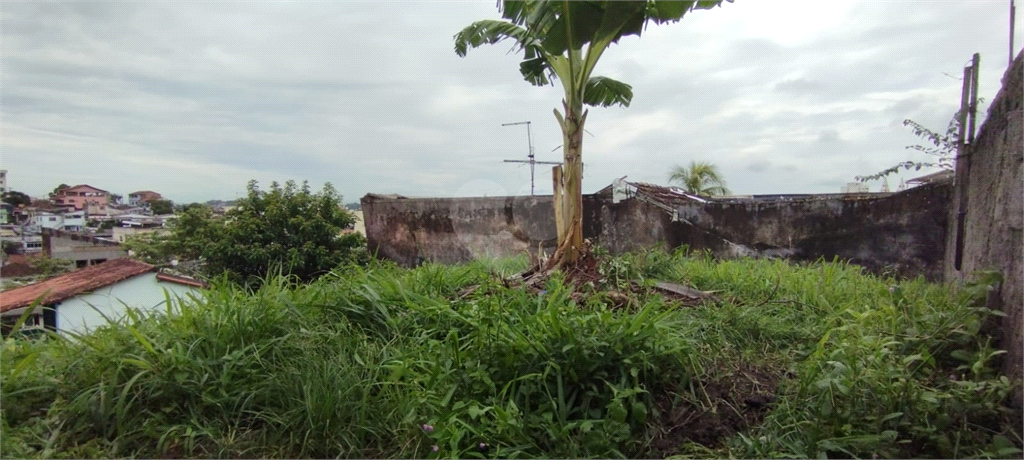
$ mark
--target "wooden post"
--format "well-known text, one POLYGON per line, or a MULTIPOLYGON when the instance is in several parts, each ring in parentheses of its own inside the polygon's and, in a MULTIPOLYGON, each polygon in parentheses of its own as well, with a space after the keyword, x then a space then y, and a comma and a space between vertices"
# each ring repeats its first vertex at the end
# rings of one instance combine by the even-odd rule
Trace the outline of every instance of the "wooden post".
MULTIPOLYGON (((956 161, 955 188, 958 197, 956 219, 954 257, 954 269, 961 272, 963 255, 965 223, 968 193, 968 180, 970 164, 970 157, 967 151, 967 144, 968 112, 971 106, 970 97, 972 93, 972 87, 977 86, 972 84, 979 56, 976 52, 972 61, 972 65, 963 69, 963 82, 960 109, 957 115, 959 124, 958 132, 956 161)), ((973 132, 973 118, 970 123, 973 132)), ((973 133, 969 134, 973 141, 973 133)))
POLYGON ((561 245, 565 236, 565 223, 563 215, 563 208, 562 203, 563 199, 562 176, 562 165, 553 166, 553 206, 555 215, 557 238, 558 245, 561 245))
POLYGON ((969 128, 967 144, 972 144, 975 136, 975 126, 977 110, 977 98, 979 78, 980 58, 980 54, 976 52, 973 56, 971 70, 971 90, 969 108, 969 128))

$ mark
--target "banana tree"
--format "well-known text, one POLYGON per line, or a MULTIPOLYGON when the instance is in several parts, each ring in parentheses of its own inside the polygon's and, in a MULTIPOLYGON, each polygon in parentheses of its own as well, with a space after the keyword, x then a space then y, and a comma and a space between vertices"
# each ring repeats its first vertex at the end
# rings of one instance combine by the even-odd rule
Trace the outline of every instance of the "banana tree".
POLYGON ((536 86, 547 85, 557 78, 565 89, 561 112, 556 108, 554 113, 563 133, 563 164, 555 167, 555 209, 558 232, 558 248, 550 260, 550 265, 563 265, 576 261, 583 251, 582 224, 582 142, 587 113, 583 105, 605 107, 615 105, 628 106, 633 96, 631 85, 610 78, 592 75, 596 64, 609 46, 625 36, 640 35, 648 22, 660 23, 675 22, 694 9, 708 9, 720 5, 723 0, 683 1, 633 1, 528 0, 503 2, 498 6, 504 20, 483 20, 472 23, 454 36, 456 54, 464 57, 470 48, 512 39, 523 54, 520 71, 525 80, 536 86))

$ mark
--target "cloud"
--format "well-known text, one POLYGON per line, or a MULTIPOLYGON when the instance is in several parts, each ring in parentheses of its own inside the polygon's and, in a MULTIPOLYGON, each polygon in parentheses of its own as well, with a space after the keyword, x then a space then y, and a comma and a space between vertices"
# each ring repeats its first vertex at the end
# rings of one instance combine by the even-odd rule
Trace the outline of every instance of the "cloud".
MULTIPOLYGON (((419 1, 379 4, 358 2, 192 3, 17 2, 4 5, 0 103, 3 164, 13 188, 41 196, 60 183, 87 183, 118 193, 151 188, 179 202, 230 199, 243 192, 247 180, 332 182, 349 201, 369 192, 432 196, 529 190, 530 168, 501 161, 526 158, 525 127, 501 124, 528 120, 538 160, 560 159, 562 138, 551 114, 562 98, 560 84, 537 88, 523 81, 510 43, 481 47, 462 59, 453 53, 452 35, 474 20, 499 18, 492 3, 419 1)), ((1005 68, 1006 9, 1004 2, 945 2, 781 1, 739 2, 690 15, 678 24, 649 27, 641 37, 627 37, 607 51, 595 72, 632 84, 635 98, 629 108, 591 108, 584 139, 585 193, 600 189, 618 177, 663 183, 671 166, 695 160, 718 163, 735 194, 834 192, 855 176, 873 173, 918 154, 903 148, 918 141, 901 122, 908 117, 941 131, 959 103, 959 74, 973 52, 982 52, 981 96, 991 100, 1005 68)), ((537 193, 550 192, 549 168, 536 168, 537 193)))

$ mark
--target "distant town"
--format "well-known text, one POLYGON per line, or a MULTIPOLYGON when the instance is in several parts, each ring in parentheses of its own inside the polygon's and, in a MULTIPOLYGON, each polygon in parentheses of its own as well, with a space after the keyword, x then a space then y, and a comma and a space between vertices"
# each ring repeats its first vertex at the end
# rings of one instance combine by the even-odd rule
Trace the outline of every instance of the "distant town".
MULTIPOLYGON (((223 215, 234 207, 236 201, 212 200, 202 203, 176 204, 156 191, 148 190, 133 191, 124 196, 87 184, 70 185, 60 184, 46 197, 33 197, 8 187, 8 170, 0 170, 0 243, 5 254, 28 255, 44 252, 44 234, 53 233, 86 237, 94 242, 125 243, 131 236, 167 232, 168 225, 181 212, 193 206, 208 206, 216 215, 223 215)), ((354 213, 357 221, 354 231, 364 233, 359 202, 346 204, 345 208, 354 213)), ((77 266, 83 267, 99 261, 75 260, 77 266)), ((8 261, 0 259, 0 268, 8 261)))

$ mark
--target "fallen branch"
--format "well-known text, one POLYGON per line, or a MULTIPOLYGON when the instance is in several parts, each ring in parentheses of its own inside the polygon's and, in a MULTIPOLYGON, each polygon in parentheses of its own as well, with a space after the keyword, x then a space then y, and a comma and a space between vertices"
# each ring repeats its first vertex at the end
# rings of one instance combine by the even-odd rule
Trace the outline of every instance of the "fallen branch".
POLYGON ((684 297, 693 300, 704 300, 709 299, 715 301, 720 301, 713 291, 703 291, 687 286, 679 284, 660 281, 656 281, 654 285, 654 289, 684 297))

